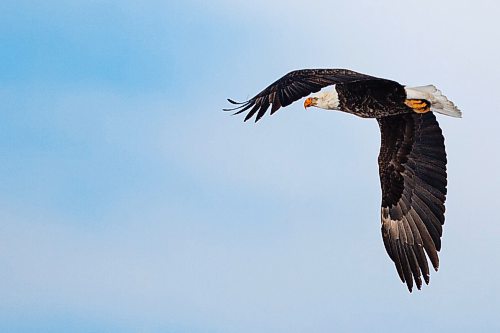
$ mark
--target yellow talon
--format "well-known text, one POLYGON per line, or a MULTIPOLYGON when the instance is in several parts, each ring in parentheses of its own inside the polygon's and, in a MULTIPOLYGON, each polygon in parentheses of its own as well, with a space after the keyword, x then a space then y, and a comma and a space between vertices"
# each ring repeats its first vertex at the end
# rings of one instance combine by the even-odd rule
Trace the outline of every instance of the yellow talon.
POLYGON ((414 99, 406 99, 405 102, 406 105, 411 108, 414 112, 419 113, 425 113, 429 111, 430 111, 430 105, 426 100, 414 99))

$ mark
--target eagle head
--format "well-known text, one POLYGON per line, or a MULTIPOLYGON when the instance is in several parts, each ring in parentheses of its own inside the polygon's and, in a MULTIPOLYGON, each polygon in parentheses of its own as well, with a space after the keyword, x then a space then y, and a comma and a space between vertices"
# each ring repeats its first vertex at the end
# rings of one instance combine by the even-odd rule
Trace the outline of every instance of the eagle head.
POLYGON ((339 110, 339 98, 337 93, 335 89, 334 90, 325 92, 318 93, 317 95, 307 98, 304 103, 304 107, 307 108, 312 106, 328 110, 339 110))

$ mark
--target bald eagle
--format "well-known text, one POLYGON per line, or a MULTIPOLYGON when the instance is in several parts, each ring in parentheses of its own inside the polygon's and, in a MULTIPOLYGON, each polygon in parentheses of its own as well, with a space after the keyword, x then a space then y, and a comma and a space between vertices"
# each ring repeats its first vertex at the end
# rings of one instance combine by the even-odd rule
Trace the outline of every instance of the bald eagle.
POLYGON ((381 228, 383 240, 387 253, 394 264, 401 280, 411 292, 414 282, 419 290, 422 285, 422 276, 427 285, 430 277, 428 258, 436 272, 439 266, 438 252, 441 248, 442 227, 444 219, 447 179, 446 166, 447 160, 442 132, 436 119, 434 112, 454 117, 461 117, 461 111, 434 86, 406 87, 394 81, 371 76, 344 69, 305 69, 290 72, 270 85, 252 98, 241 103, 228 99, 236 107, 225 109, 240 114, 246 112, 245 122, 255 116, 255 121, 259 121, 270 107, 270 114, 274 114, 278 109, 329 86, 333 88, 308 97, 304 102, 304 108, 313 107, 346 112, 365 118, 376 118, 381 132, 381 146, 378 159, 379 172, 382 191, 381 212, 381 228))

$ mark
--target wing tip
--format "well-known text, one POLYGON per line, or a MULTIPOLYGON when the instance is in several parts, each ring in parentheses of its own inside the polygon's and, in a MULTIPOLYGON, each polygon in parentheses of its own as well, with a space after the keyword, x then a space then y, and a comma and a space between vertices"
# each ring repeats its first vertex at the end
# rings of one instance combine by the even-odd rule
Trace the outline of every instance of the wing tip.
POLYGON ((238 106, 229 108, 224 108, 221 110, 226 111, 234 111, 245 107, 249 105, 249 102, 252 100, 248 100, 243 102, 237 102, 233 100, 228 98, 227 101, 232 104, 238 106))
POLYGON ((235 105, 240 105, 246 103, 244 102, 238 102, 229 98, 227 98, 227 101, 232 104, 235 105))

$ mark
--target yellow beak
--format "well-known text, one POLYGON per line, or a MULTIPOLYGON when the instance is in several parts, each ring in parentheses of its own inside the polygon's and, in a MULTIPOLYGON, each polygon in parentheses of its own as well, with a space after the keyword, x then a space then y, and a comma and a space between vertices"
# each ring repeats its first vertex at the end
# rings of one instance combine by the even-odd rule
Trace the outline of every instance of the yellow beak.
POLYGON ((308 98, 304 101, 304 108, 309 108, 307 107, 313 106, 313 99, 310 97, 308 98))

